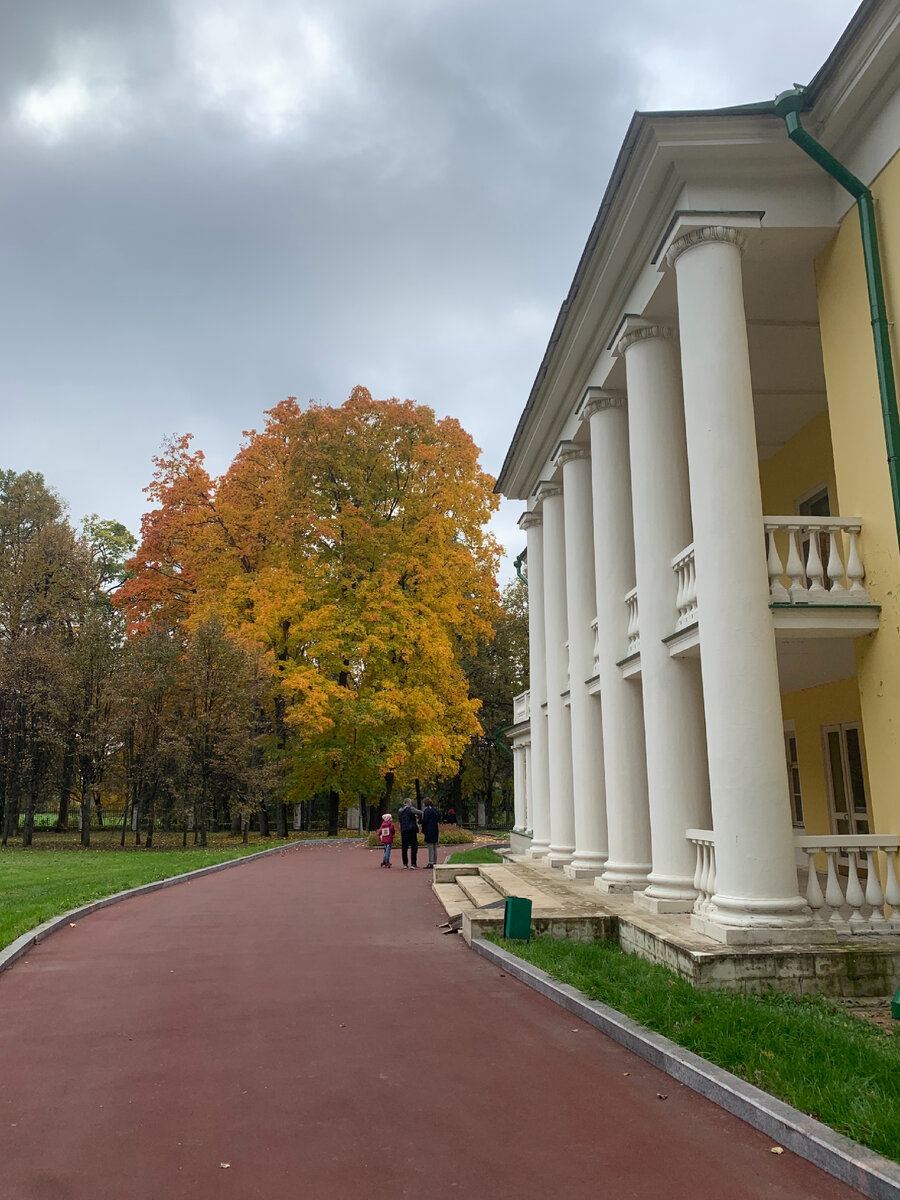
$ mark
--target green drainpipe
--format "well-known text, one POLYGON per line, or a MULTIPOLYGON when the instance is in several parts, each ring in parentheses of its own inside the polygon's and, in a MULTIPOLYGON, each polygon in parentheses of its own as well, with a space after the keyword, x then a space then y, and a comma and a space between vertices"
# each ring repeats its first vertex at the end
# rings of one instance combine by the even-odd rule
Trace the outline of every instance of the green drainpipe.
POLYGON ((872 192, 803 128, 799 117, 805 101, 805 88, 795 86, 775 98, 775 113, 784 119, 789 138, 819 165, 856 199, 859 215, 881 403, 897 536, 900 544, 900 427, 889 331, 872 192))
POLYGON ((501 740, 501 735, 511 728, 512 724, 498 728, 492 735, 495 745, 512 759, 514 758, 514 755, 505 742, 501 740))
POLYGON ((514 559, 513 565, 519 579, 525 584, 526 588, 528 587, 528 579, 523 573, 521 568, 524 556, 520 555, 514 559))

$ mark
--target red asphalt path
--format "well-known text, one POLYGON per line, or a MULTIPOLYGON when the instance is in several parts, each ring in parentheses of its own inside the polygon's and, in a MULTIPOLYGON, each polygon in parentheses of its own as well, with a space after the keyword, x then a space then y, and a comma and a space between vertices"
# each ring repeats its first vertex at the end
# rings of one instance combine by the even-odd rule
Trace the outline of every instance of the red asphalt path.
POLYGON ((0 1197, 4 1200, 370 1200, 391 1197, 487 1200, 594 1197, 610 1200, 847 1200, 860 1195, 790 1153, 771 1154, 772 1142, 503 973, 437 927, 443 912, 429 890, 430 873, 378 868, 380 852, 345 844, 301 847, 108 908, 50 937, 0 977, 0 1197))

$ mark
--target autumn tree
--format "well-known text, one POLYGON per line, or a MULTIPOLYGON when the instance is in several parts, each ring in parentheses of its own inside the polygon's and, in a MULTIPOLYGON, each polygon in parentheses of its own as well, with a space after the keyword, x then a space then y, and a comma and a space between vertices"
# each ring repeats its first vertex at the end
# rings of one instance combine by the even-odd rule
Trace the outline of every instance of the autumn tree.
POLYGON ((271 725, 287 765, 290 786, 355 804, 360 796, 389 798, 393 787, 452 774, 471 737, 479 732, 478 700, 470 696, 461 663, 491 631, 497 600, 494 578, 498 549, 484 527, 496 504, 492 479, 479 469, 477 447, 454 419, 437 420, 432 410, 403 400, 377 401, 359 387, 340 408, 286 401, 269 412, 264 430, 250 433, 228 472, 214 481, 188 438, 171 440, 158 460, 150 494, 157 506, 146 518, 130 578, 118 594, 135 634, 154 621, 175 624, 218 613, 234 635, 263 649, 278 681, 271 700, 271 725))

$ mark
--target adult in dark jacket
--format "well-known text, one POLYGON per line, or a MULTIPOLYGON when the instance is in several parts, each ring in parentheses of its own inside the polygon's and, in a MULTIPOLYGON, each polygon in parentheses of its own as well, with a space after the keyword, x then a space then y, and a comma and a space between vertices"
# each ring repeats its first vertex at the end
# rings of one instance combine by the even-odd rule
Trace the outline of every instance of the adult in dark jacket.
POLYGON ((407 798, 400 809, 398 819, 401 832, 401 856, 404 869, 409 869, 408 854, 411 854, 411 869, 417 869, 417 853, 418 817, 421 816, 421 811, 413 806, 411 799, 407 798))
POLYGON ((436 863, 436 850, 439 837, 439 817, 438 812, 431 799, 426 798, 421 820, 422 833, 428 850, 428 861, 426 869, 433 869, 436 863))

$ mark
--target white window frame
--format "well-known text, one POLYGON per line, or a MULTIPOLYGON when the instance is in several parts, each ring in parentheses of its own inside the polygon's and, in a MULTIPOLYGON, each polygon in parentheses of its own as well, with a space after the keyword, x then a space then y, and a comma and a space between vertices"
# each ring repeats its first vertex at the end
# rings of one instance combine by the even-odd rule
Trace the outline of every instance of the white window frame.
POLYGON ((805 831, 805 818, 804 820, 802 778, 800 773, 795 720, 783 720, 785 759, 786 763, 792 824, 795 830, 805 831), (795 768, 797 772, 797 778, 801 818, 798 820, 795 802, 795 793, 793 783, 792 772, 795 768), (797 753, 796 761, 792 759, 789 745, 790 739, 793 739, 797 753))
POLYGON ((834 790, 834 783, 828 737, 830 733, 838 732, 840 738, 841 762, 845 795, 847 800, 847 812, 841 816, 848 821, 847 835, 851 837, 860 835, 855 827, 857 819, 864 819, 868 824, 868 833, 873 833, 873 822, 869 792, 866 785, 867 767, 861 721, 855 720, 844 722, 832 722, 821 726, 821 738, 829 805, 829 813, 831 829, 835 836, 846 832, 838 829, 834 790), (854 808, 846 735, 847 731, 852 729, 858 731, 862 780, 866 806, 864 818, 854 808))

